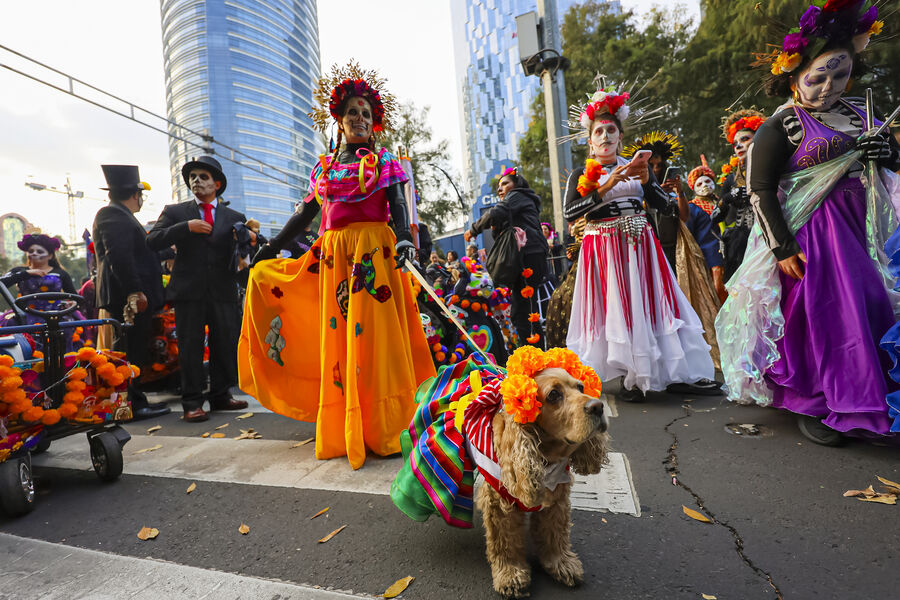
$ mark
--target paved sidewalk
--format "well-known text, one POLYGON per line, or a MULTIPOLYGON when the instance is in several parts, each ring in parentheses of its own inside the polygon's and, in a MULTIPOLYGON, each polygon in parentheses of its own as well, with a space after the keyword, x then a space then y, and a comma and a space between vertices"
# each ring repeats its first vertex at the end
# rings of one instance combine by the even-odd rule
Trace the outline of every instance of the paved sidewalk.
POLYGON ((183 600, 217 599, 239 600, 341 600, 373 597, 367 595, 338 592, 215 571, 149 559, 134 558, 41 541, 0 533, 0 563, 3 567, 0 577, 0 599, 7 600, 82 600, 183 600))

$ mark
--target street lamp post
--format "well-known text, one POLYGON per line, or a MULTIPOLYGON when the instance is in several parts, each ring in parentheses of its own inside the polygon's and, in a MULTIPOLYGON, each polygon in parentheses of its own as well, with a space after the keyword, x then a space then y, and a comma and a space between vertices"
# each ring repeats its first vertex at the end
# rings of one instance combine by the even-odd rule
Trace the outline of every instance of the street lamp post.
POLYGON ((77 241, 76 235, 75 212, 75 199, 84 197, 83 191, 73 191, 69 176, 66 177, 65 191, 53 187, 49 187, 43 184, 32 182, 25 182, 25 186, 37 191, 48 191, 66 195, 67 197, 68 221, 68 238, 70 243, 77 241))

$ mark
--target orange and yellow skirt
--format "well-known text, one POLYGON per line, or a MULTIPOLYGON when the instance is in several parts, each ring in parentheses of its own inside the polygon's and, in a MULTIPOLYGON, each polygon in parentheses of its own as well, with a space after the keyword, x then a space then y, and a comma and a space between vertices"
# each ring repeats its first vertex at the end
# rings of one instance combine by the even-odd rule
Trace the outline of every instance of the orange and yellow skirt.
POLYGON ((325 459, 346 455, 354 470, 364 465, 367 449, 382 456, 401 452, 400 432, 408 428, 415 410, 415 395, 418 385, 435 373, 409 277, 395 268, 394 253, 396 238, 386 223, 362 222, 326 232, 302 258, 265 260, 252 269, 248 284, 238 354, 240 388, 272 411, 300 421, 316 422, 316 458, 325 459))

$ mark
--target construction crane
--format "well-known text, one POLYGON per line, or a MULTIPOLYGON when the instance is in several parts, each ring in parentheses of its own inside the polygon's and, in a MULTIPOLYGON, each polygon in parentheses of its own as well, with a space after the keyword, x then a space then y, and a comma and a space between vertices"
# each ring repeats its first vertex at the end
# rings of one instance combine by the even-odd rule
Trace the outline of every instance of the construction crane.
POLYGON ((67 197, 68 221, 68 235, 69 243, 73 243, 77 241, 76 233, 75 212, 75 199, 84 197, 84 191, 73 191, 69 176, 67 176, 64 190, 38 183, 25 181, 25 186, 37 191, 48 191, 66 195, 67 197))

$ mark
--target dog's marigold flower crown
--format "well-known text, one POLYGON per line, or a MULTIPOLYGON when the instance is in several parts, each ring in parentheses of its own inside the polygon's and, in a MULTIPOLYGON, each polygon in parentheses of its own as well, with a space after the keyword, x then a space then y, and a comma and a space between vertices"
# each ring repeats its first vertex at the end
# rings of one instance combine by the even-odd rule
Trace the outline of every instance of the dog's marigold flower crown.
POLYGON ((593 397, 600 397, 602 384, 600 379, 592 368, 582 363, 575 352, 564 348, 553 348, 545 352, 533 346, 524 346, 517 349, 507 361, 507 376, 501 384, 500 389, 504 402, 504 409, 519 423, 533 423, 539 415, 542 405, 538 398, 538 388, 533 378, 539 372, 549 368, 561 368, 574 378, 582 382, 584 386, 584 393, 593 397))

